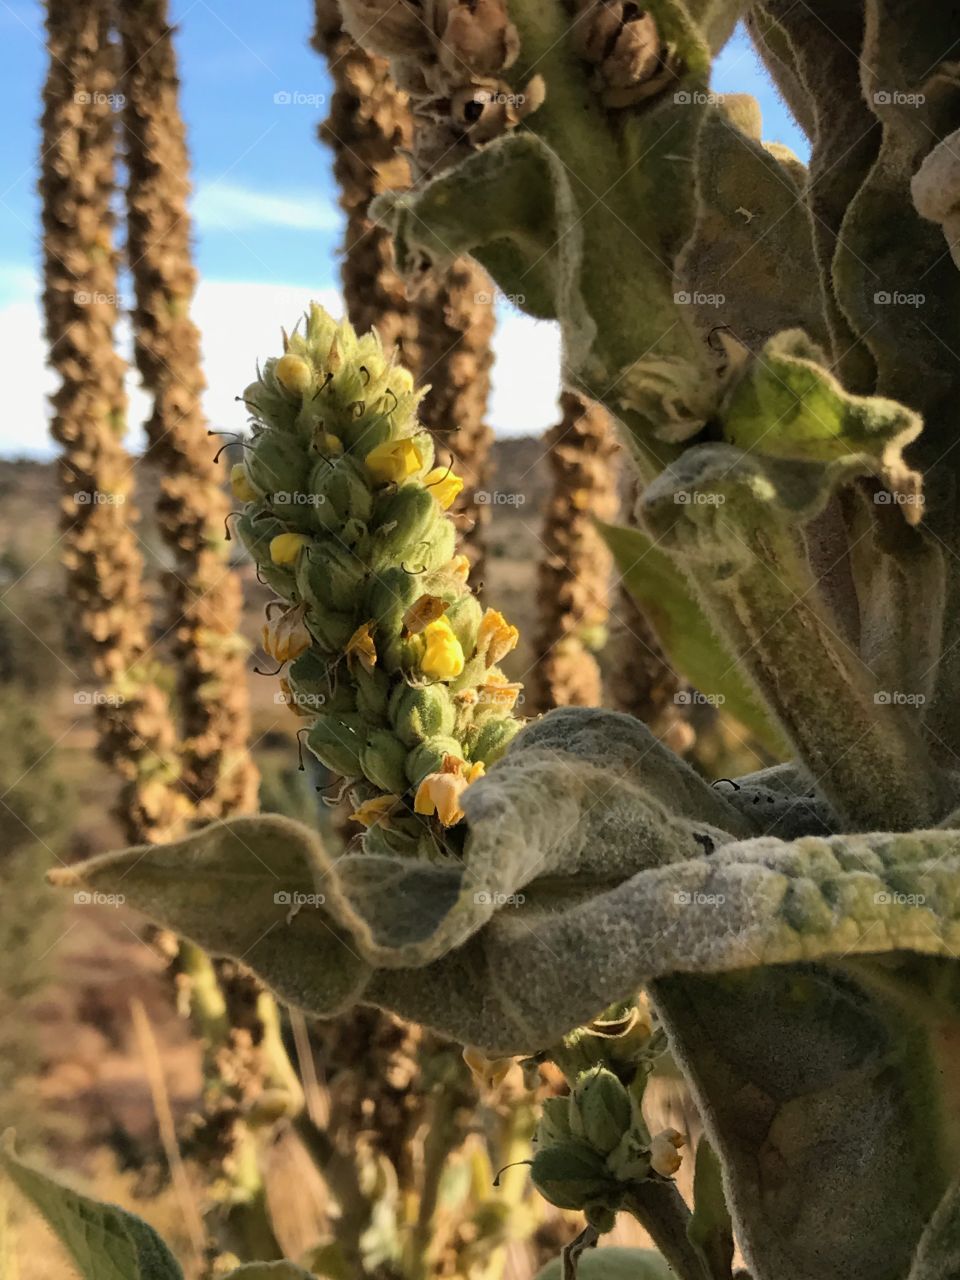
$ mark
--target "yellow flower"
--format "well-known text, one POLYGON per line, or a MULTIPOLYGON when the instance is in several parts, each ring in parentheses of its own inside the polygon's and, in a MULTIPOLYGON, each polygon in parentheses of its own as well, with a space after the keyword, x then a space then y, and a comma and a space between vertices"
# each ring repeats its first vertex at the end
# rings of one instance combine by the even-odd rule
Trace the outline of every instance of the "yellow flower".
POLYGON ((352 635, 346 646, 345 653, 349 659, 356 658, 368 673, 372 672, 377 660, 375 644, 371 631, 374 622, 370 621, 361 625, 352 635))
POLYGON ((435 467, 424 478, 423 484, 433 493, 442 509, 448 510, 465 485, 463 479, 446 467, 435 467))
POLYGON ((425 675, 438 680, 453 679, 461 674, 465 664, 463 649, 446 617, 441 617, 426 626, 423 631, 425 646, 420 662, 421 669, 425 675))
POLYGON ((294 563, 302 549, 310 544, 311 540, 307 535, 295 533, 284 533, 276 536, 270 541, 270 558, 275 565, 286 566, 294 563))
POLYGON ((468 765, 456 756, 446 755, 441 771, 427 775, 418 786, 414 801, 414 810, 418 815, 432 816, 435 812, 443 826, 454 826, 465 816, 460 804, 460 796, 467 786, 484 774, 483 762, 468 765))
POLYGON ((343 452, 343 444, 339 437, 329 432, 322 432, 314 437, 314 446, 325 455, 330 456, 340 456, 343 452))
POLYGON ((485 612, 479 628, 476 652, 490 666, 495 664, 516 647, 519 637, 518 629, 507 622, 499 611, 488 608, 485 612))
POLYGON ((269 615, 262 629, 262 644, 264 651, 280 663, 296 658, 310 646, 311 638, 304 622, 304 605, 269 615))
POLYGON ((251 485, 245 469, 242 463, 237 463, 230 470, 230 484, 233 495, 239 500, 245 502, 254 501, 258 495, 251 485))
POLYGON ((403 617, 403 625, 406 632, 411 635, 421 634, 428 625, 441 617, 446 610, 446 604, 442 598, 429 594, 423 594, 408 608, 403 617))
POLYGON ((676 1129, 668 1128, 653 1137, 650 1146, 650 1163, 653 1170, 664 1177, 670 1177, 678 1171, 682 1162, 679 1150, 685 1143, 685 1138, 676 1129))
POLYGON ((478 1088, 492 1090, 499 1086, 505 1078, 513 1064, 513 1058, 503 1058, 491 1059, 475 1046, 466 1046, 463 1051, 463 1059, 470 1071, 478 1088))
POLYGON ((389 794, 375 797, 364 802, 350 815, 352 819, 367 828, 380 824, 389 827, 388 814, 399 802, 399 796, 389 794))
POLYGON ((303 395, 309 388, 312 382, 312 372, 308 363, 301 357, 289 353, 279 359, 275 367, 275 374, 277 379, 284 388, 293 394, 303 395))
POLYGON ((447 569, 455 579, 462 582, 466 582, 468 578, 470 570, 470 562, 468 557, 464 554, 457 554, 451 561, 447 569))
POLYGON ((377 446, 366 455, 365 462, 368 469, 375 480, 382 483, 392 482, 399 483, 416 473, 423 466, 423 459, 420 449, 411 437, 398 440, 385 442, 377 446))

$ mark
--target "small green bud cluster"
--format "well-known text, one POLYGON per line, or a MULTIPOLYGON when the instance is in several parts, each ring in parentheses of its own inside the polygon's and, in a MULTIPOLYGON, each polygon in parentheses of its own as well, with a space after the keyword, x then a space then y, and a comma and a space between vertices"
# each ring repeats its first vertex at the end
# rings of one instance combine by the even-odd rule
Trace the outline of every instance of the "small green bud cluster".
POLYGON ((355 817, 366 829, 365 847, 396 853, 432 852, 462 817, 458 796, 502 752, 521 725, 513 713, 520 686, 509 682, 497 663, 517 642, 517 632, 494 610, 483 610, 467 584, 468 561, 455 550, 456 530, 447 511, 463 484, 449 468, 434 466, 433 440, 417 421, 418 392, 408 372, 385 358, 377 334, 357 334, 314 304, 303 332, 285 338, 285 354, 269 360, 243 397, 254 418, 252 439, 232 476, 234 494, 245 503, 237 531, 278 598, 267 606, 263 646, 281 664, 291 663, 281 684, 294 711, 310 719, 306 746, 329 769, 354 782, 355 817))
POLYGON ((600 1233, 610 1230, 632 1187, 639 1182, 671 1176, 681 1164, 678 1149, 684 1139, 673 1129, 651 1137, 641 1114, 638 1102, 613 1071, 599 1065, 580 1074, 569 1096, 546 1099, 536 1134, 537 1151, 532 1162, 531 1179, 546 1199, 559 1208, 584 1210, 589 1223, 600 1233))

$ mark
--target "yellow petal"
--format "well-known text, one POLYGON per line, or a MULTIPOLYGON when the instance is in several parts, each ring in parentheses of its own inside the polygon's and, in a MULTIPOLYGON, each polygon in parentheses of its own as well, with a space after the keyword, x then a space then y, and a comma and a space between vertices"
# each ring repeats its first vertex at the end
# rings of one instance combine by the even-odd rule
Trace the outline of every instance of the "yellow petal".
POLYGON ((237 463, 230 470, 230 484, 233 495, 239 500, 245 502, 254 501, 258 495, 252 486, 242 463, 237 463))
POLYGON ((306 535, 295 533, 284 533, 276 536, 270 541, 270 557, 272 562, 277 565, 284 566, 292 564, 296 561, 301 550, 310 544, 310 538, 306 535))
POLYGON ((357 658, 368 673, 372 671, 377 661, 377 655, 372 630, 373 622, 372 620, 361 625, 353 634, 347 644, 345 651, 348 659, 357 658))
POLYGON ((446 617, 442 617, 427 625, 423 631, 424 651, 420 661, 420 667, 424 674, 431 678, 439 680, 453 679, 461 674, 465 664, 465 660, 462 647, 446 617))
POLYGON ((410 635, 420 634, 428 625, 441 617, 446 609, 446 604, 442 598, 429 594, 422 594, 410 607, 403 616, 403 626, 410 635))
POLYGON ((366 466, 375 480, 381 483, 401 483, 422 468, 423 460, 419 447, 413 439, 406 438, 394 441, 387 441, 370 451, 365 458, 366 466))
POLYGON ((443 510, 447 510, 452 504, 463 489, 464 485, 463 479, 446 467, 437 467, 428 472, 424 479, 424 485, 429 488, 443 510))
POLYGON ((503 1058, 491 1059, 475 1046, 466 1046, 463 1051, 463 1059, 480 1089, 494 1089, 503 1081, 513 1064, 513 1058, 503 1058))
POLYGON ((399 796, 389 794, 372 798, 361 804, 351 815, 351 819, 368 828, 381 823, 386 826, 386 819, 389 813, 399 801, 399 796))
POLYGON ((489 666, 498 662, 508 653, 515 648, 519 638, 519 633, 516 627, 508 623, 499 611, 492 609, 487 609, 481 621, 477 643, 477 654, 483 658, 489 666))

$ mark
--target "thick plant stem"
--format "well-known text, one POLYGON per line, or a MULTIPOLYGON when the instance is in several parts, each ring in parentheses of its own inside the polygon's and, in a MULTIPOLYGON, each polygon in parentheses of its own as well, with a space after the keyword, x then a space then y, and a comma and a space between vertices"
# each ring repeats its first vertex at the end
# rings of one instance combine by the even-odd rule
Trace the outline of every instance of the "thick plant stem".
POLYGON ((605 411, 598 405, 567 391, 560 396, 562 418, 546 435, 552 482, 541 535, 544 550, 538 566, 539 629, 536 641, 537 662, 534 685, 537 706, 544 710, 554 706, 600 706, 603 695, 600 668, 593 651, 601 646, 609 614, 612 559, 596 527, 596 521, 611 521, 617 509, 616 474, 611 460, 616 447, 611 423, 605 411))
POLYGON ((116 47, 109 42, 109 6, 105 3, 79 5, 53 0, 47 6, 49 65, 44 97, 41 179, 44 262, 44 307, 50 362, 61 378, 53 399, 52 434, 63 449, 60 469, 67 592, 75 624, 83 637, 93 678, 110 688, 96 703, 98 752, 121 776, 124 786, 115 810, 130 840, 161 840, 172 835, 180 817, 174 730, 167 695, 153 679, 146 660, 150 648, 149 611, 142 591, 143 565, 134 529, 135 513, 130 501, 133 464, 122 443, 125 426, 124 363, 114 349, 117 285, 111 204, 117 139, 113 104, 116 87, 116 47))
POLYGON ((680 1280, 710 1280, 705 1267, 686 1234, 690 1213, 675 1185, 668 1181, 661 1182, 647 1181, 630 1194, 626 1207, 649 1233, 657 1248, 680 1280))
POLYGON ((491 339, 494 327, 494 289, 485 272, 469 258, 456 259, 441 281, 426 283, 415 300, 408 298, 395 266, 390 233, 369 219, 370 202, 385 191, 407 189, 413 180, 406 156, 413 144, 414 121, 406 94, 395 86, 386 60, 364 50, 342 29, 336 0, 317 0, 313 47, 326 58, 334 86, 328 119, 320 126, 320 138, 332 149, 341 205, 347 220, 341 267, 346 313, 359 332, 373 327, 380 335, 386 349, 396 348, 415 377, 431 387, 420 408, 421 423, 436 437, 438 464, 452 464, 465 483, 452 508, 459 516, 461 544, 477 577, 482 576, 485 531, 490 512, 485 500, 493 434, 485 418, 490 385, 491 339))
POLYGON ((240 585, 229 566, 224 521, 229 511, 201 405, 203 387, 199 334, 189 314, 196 278, 190 252, 189 183, 185 134, 179 110, 176 60, 165 0, 147 0, 117 8, 123 43, 126 148, 128 171, 128 253, 137 298, 134 317, 136 362, 154 405, 147 424, 148 456, 162 471, 159 511, 162 532, 175 560, 171 577, 172 615, 183 721, 183 780, 201 819, 255 809, 258 776, 248 752, 249 714, 245 673, 246 650, 236 634, 241 610, 240 585))

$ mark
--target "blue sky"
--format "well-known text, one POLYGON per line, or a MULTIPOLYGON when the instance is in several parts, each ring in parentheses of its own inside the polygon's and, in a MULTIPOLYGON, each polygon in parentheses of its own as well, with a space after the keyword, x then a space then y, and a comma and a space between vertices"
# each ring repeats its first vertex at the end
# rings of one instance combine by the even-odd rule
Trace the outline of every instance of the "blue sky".
MULTIPOLYGON (((201 280, 195 313, 203 333, 209 383, 207 410, 217 425, 240 425, 231 402, 237 388, 248 381, 255 356, 271 351, 281 324, 289 324, 312 294, 335 306, 340 222, 328 153, 315 138, 329 84, 323 61, 309 47, 313 5, 305 0, 232 0, 174 0, 184 113, 192 156, 196 258, 201 280)), ((44 370, 37 299, 39 258, 36 165, 40 95, 45 70, 42 6, 0 0, 0 38, 4 51, 7 115, 0 136, 0 347, 19 374, 17 403, 0 424, 0 453, 46 455, 44 396, 51 382, 44 370)), ((510 434, 541 431, 551 420, 557 380, 558 342, 553 327, 502 314, 491 419, 496 430, 510 434)), ((749 91, 761 100, 767 140, 785 142, 805 157, 807 145, 761 70, 745 38, 738 34, 716 62, 713 85, 720 91, 749 91)), ((144 409, 131 379, 131 420, 144 409)))

